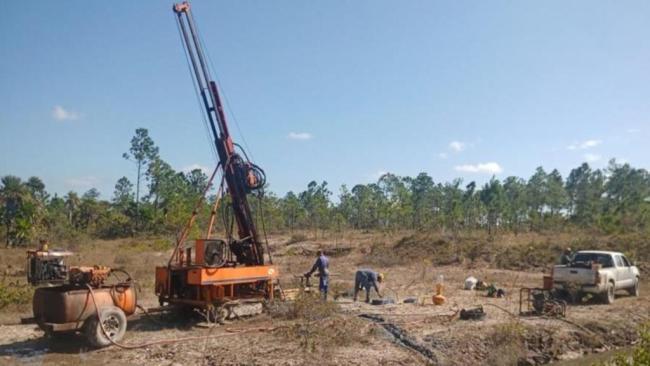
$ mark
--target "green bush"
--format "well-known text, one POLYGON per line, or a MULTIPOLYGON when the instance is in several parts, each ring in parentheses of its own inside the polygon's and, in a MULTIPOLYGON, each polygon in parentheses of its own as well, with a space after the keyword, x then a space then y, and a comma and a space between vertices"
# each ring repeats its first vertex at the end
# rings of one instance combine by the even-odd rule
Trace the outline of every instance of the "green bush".
POLYGON ((0 283, 0 310, 10 305, 23 305, 28 304, 31 302, 33 294, 33 288, 28 285, 16 283, 6 283, 4 278, 0 283))
POLYGON ((643 325, 640 332, 639 343, 632 349, 631 353, 625 352, 618 353, 614 358, 600 365, 605 366, 605 365, 622 366, 645 366, 650 365, 650 323, 643 325))

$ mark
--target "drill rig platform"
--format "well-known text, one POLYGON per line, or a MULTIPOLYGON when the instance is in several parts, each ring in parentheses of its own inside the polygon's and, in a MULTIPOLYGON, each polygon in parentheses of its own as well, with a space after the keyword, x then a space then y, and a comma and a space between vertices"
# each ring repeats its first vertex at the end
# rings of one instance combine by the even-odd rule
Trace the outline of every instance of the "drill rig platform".
POLYGON ((173 6, 181 38, 196 88, 200 97, 204 115, 213 139, 219 162, 211 176, 203 194, 185 227, 177 239, 176 245, 167 266, 156 267, 155 280, 155 291, 161 305, 169 304, 210 311, 214 310, 231 301, 243 301, 249 299, 272 300, 277 289, 278 271, 269 255, 266 263, 264 246, 257 231, 247 196, 251 194, 261 194, 266 180, 264 171, 249 160, 243 149, 232 140, 216 82, 212 79, 189 3, 183 2, 173 6), (211 184, 218 172, 221 172, 221 181, 205 238, 187 241, 188 235, 211 184), (232 225, 225 225, 226 236, 224 240, 212 238, 212 233, 218 206, 223 200, 232 216, 232 223, 236 224, 236 235, 232 225))

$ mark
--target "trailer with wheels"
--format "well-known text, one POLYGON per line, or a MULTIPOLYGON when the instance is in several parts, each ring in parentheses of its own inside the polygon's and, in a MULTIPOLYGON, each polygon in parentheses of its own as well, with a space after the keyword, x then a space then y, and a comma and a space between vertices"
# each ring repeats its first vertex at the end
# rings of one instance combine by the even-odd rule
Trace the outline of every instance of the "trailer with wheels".
POLYGON ((35 290, 32 304, 34 320, 47 336, 54 336, 60 333, 72 333, 79 332, 85 336, 90 344, 95 347, 104 347, 120 341, 126 332, 127 324, 127 316, 134 314, 137 304, 136 294, 131 277, 125 272, 102 266, 84 267, 67 267, 64 263, 60 252, 37 250, 28 252, 28 281, 39 288, 35 290), (124 272, 125 276, 117 275, 124 272))

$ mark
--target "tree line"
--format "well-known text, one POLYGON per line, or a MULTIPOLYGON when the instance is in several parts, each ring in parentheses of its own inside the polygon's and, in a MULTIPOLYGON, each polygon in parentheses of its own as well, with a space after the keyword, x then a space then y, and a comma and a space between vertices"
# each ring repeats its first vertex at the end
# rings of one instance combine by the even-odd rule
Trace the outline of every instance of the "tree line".
MULTIPOLYGON (((280 197, 271 192, 251 197, 250 201, 258 227, 273 231, 309 230, 316 236, 327 230, 437 230, 455 233, 472 230, 484 230, 490 234, 498 232, 520 232, 579 228, 611 233, 646 231, 650 228, 650 174, 645 170, 611 160, 605 169, 595 169, 584 163, 572 170, 565 179, 556 169, 548 172, 539 166, 529 179, 512 176, 500 180, 495 177, 480 186, 472 180, 466 185, 460 178, 449 182, 436 182, 425 172, 413 177, 384 174, 374 183, 340 187, 336 201, 326 182, 310 182, 303 192, 289 192, 280 197)), ((116 238, 140 235, 167 235, 177 233, 189 218, 208 181, 208 177, 198 168, 189 172, 177 172, 160 157, 159 150, 145 128, 136 129, 129 151, 122 156, 136 165, 135 184, 127 177, 120 178, 116 183, 110 200, 101 200, 99 192, 93 188, 81 194, 71 191, 62 197, 49 195, 41 178, 31 177, 26 180, 10 175, 2 176, 0 186, 0 220, 4 227, 1 234, 7 246, 27 244, 41 238, 69 239, 82 237, 101 238, 116 238)), ((206 225, 215 197, 211 194, 202 207, 193 235, 200 236, 206 225)), ((218 212, 217 229, 222 230, 229 225, 227 196, 218 212)))

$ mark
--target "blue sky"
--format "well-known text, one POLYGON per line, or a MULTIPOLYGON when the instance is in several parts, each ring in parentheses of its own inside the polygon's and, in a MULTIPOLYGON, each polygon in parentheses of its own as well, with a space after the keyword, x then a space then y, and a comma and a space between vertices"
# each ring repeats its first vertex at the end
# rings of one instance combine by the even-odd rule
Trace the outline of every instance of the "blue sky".
MULTIPOLYGON (((565 175, 585 160, 600 168, 612 157, 649 169, 650 105, 650 1, 575 1, 404 1, 196 1, 192 3, 196 19, 229 104, 235 141, 245 141, 256 162, 266 169, 272 190, 280 194, 304 189, 310 180, 326 180, 336 194, 339 185, 372 182, 384 171, 409 176, 425 170, 437 182, 460 178, 484 182, 492 176, 530 176, 536 167, 557 168, 565 175)), ((179 171, 194 166, 211 167, 216 163, 210 151, 169 1, 129 1, 14 1, 3 3, 0 26, 0 175, 41 176, 50 192, 84 191, 95 186, 109 199, 115 183, 123 174, 135 181, 135 166, 121 157, 137 127, 148 128, 164 159, 179 171)))

